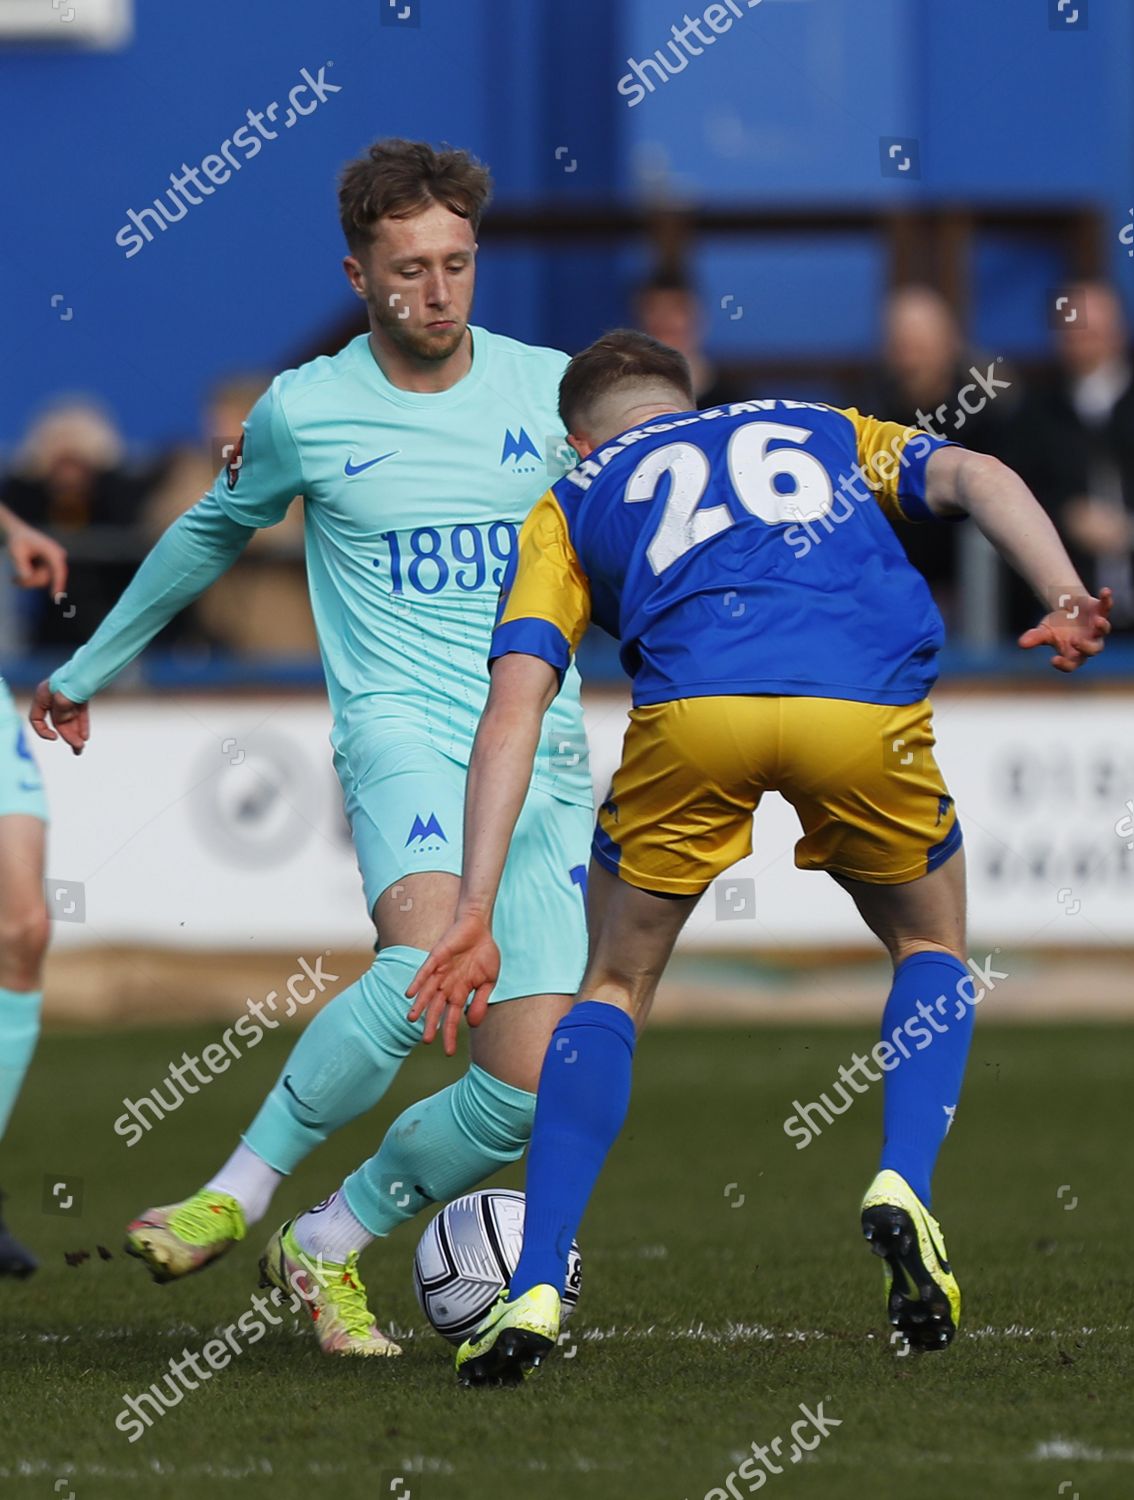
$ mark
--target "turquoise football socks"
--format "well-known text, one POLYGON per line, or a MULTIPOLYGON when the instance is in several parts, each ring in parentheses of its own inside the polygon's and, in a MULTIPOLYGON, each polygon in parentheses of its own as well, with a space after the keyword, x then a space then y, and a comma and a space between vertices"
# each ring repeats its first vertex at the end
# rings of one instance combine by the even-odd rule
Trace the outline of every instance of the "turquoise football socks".
POLYGON ((42 991, 21 992, 0 988, 0 1138, 3 1135, 36 1046, 40 1027, 42 991))
POLYGON ((530 1136, 536 1095, 505 1083, 474 1064, 455 1084, 408 1107, 389 1129, 377 1154, 344 1181, 343 1193, 350 1210, 372 1235, 382 1236, 432 1203, 444 1203, 476 1186, 492 1173, 521 1156, 530 1136))
POLYGON ((412 1024, 405 1019, 410 1005, 404 992, 427 953, 407 946, 383 948, 370 969, 322 1009, 306 1027, 289 1056, 281 1074, 242 1140, 255 1154, 278 1172, 288 1174, 315 1148, 337 1130, 375 1106, 387 1090, 405 1058, 421 1038, 422 1023, 412 1024))

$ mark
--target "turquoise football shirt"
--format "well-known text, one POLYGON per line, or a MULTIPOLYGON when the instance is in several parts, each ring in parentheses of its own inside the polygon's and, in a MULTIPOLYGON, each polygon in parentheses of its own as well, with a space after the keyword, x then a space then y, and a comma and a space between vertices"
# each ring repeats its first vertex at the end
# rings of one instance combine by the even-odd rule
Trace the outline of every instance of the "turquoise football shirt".
MULTIPOLYGON (((246 421, 240 454, 209 495, 233 521, 252 528, 280 522, 294 496, 304 496, 307 565, 312 605, 334 719, 333 744, 351 765, 358 765, 402 727, 466 766, 489 684, 486 665, 500 588, 515 551, 519 531, 534 503, 560 473, 566 436, 557 411, 558 385, 568 356, 472 327, 472 369, 458 384, 441 393, 409 393, 389 383, 362 334, 339 351, 278 375, 246 421)), ((576 671, 572 667, 549 713, 532 783, 566 801, 591 806, 592 796, 576 671)))

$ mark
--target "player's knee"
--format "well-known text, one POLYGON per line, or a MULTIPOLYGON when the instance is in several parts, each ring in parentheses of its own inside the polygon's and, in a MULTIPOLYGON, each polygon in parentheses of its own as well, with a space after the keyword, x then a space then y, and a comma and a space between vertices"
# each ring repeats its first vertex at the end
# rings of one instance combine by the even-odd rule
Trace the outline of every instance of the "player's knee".
POLYGON ((937 940, 910 937, 892 940, 889 945, 893 964, 895 969, 908 958, 920 953, 935 953, 954 958, 963 963, 965 959, 963 945, 936 941, 937 940))
POLYGON ((428 954, 426 950, 405 945, 382 948, 371 968, 361 976, 356 987, 339 997, 348 1003, 352 1017, 369 1042, 391 1057, 400 1058, 407 1056, 420 1039, 421 1027, 406 1020, 411 1001, 404 995, 407 987, 428 954))
POLYGON ((530 1139, 536 1100, 536 1094, 511 1085, 473 1064, 454 1087, 453 1108, 464 1131, 502 1164, 516 1160, 522 1155, 530 1139))
POLYGON ((34 903, 0 913, 0 986, 13 989, 27 989, 36 987, 49 940, 50 925, 46 910, 42 903, 34 903))
POLYGON ((613 1006, 624 1011, 635 1021, 647 1010, 655 992, 659 976, 655 973, 638 973, 618 972, 606 965, 590 968, 578 993, 581 1001, 595 1001, 613 1006))

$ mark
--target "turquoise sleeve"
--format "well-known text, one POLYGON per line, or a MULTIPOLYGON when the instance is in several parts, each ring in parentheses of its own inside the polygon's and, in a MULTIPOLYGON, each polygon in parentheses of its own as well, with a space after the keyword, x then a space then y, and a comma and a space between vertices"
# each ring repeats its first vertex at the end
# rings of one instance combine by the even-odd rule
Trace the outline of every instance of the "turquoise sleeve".
POLYGON ((212 493, 172 523, 151 551, 116 605, 84 646, 48 679, 50 687, 74 702, 86 702, 103 688, 146 647, 160 629, 226 571, 242 552, 256 529, 236 523, 223 510, 212 493))
POLYGON ((225 472, 220 475, 213 491, 221 508, 235 521, 243 525, 261 528, 273 526, 282 520, 295 497, 305 490, 301 457, 284 405, 284 380, 278 377, 254 406, 244 424, 241 438, 225 472))

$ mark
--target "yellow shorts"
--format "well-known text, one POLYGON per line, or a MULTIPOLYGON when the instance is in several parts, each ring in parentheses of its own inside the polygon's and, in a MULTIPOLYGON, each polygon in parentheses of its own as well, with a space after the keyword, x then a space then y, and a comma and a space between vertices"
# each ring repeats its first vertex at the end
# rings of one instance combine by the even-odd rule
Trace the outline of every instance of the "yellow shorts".
POLYGON ((908 882, 942 865, 961 844, 961 828, 934 756, 930 703, 889 706, 815 697, 715 696, 690 698, 633 709, 624 742, 623 757, 598 818, 592 852, 599 863, 636 888, 674 895, 696 895, 752 849, 752 816, 765 791, 778 791, 795 809, 805 834, 795 847, 795 865, 879 884, 908 882))

